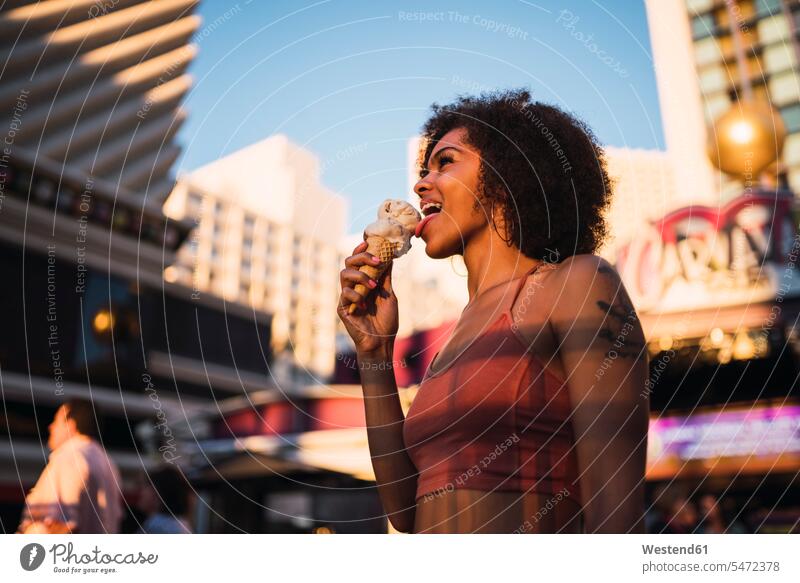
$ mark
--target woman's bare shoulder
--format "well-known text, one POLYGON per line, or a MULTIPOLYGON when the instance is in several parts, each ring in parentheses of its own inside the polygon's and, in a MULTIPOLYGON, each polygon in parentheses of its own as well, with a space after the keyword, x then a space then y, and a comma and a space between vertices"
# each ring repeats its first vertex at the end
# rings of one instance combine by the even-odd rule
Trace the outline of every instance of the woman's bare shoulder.
POLYGON ((556 264, 557 268, 556 271, 564 277, 579 277, 584 276, 588 273, 601 273, 605 270, 609 269, 615 271, 614 267, 606 259, 599 255, 587 253, 573 255, 556 264))
POLYGON ((587 253, 573 255, 554 265, 552 269, 553 275, 550 287, 559 301, 553 301, 553 309, 560 308, 570 311, 575 306, 570 302, 562 301, 566 298, 578 299, 583 297, 592 289, 601 289, 606 293, 613 293, 622 286, 621 278, 613 265, 607 260, 601 256, 587 253))
POLYGON ((575 289, 581 289, 585 290, 602 284, 619 283, 620 278, 615 267, 604 258, 599 255, 595 255, 591 253, 582 253, 578 255, 573 255, 554 265, 552 269, 554 275, 554 279, 558 281, 558 286, 563 291, 569 291, 575 289))

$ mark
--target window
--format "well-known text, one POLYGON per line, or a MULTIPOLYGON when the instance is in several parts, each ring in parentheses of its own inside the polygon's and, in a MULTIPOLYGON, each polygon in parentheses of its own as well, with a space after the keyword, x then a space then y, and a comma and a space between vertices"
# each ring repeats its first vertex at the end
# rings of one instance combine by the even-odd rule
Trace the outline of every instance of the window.
POLYGON ((704 15, 693 18, 691 23, 693 38, 698 39, 706 37, 714 33, 715 23, 713 14, 704 14, 704 15))
POLYGON ((781 0, 756 0, 756 10, 759 17, 763 17, 777 14, 781 13, 781 0))
POLYGON ((769 86, 773 104, 779 107, 785 105, 794 103, 800 100, 800 87, 798 86, 800 82, 792 70, 789 72, 775 76, 770 79, 769 86))
POLYGON ((788 133, 794 133, 800 131, 800 104, 794 104, 781 110, 781 115, 786 126, 788 133))
POLYGON ((189 192, 187 205, 188 209, 188 214, 194 216, 199 216, 202 212, 203 199, 200 194, 193 192, 189 192))
POLYGON ((758 37, 762 45, 768 45, 773 43, 782 41, 788 38, 788 23, 781 13, 776 16, 763 19, 757 23, 758 37))
POLYGON ((722 93, 708 98, 706 101, 706 117, 709 122, 718 118, 729 110, 731 101, 727 93, 722 93))
POLYGON ((795 60, 793 47, 790 44, 778 43, 765 48, 764 51, 762 61, 768 73, 773 74, 791 69, 794 65, 795 60))
POLYGON ((800 165, 800 133, 798 133, 787 137, 783 152, 783 160, 787 165, 792 166, 800 165))
POLYGON ((253 229, 255 224, 255 217, 251 215, 247 214, 246 213, 244 220, 244 228, 246 232, 252 232, 253 229))
POLYGON ((686 6, 690 14, 700 13, 705 12, 712 9, 714 4, 714 0, 686 0, 686 6))
POLYGON ((708 37, 699 41, 694 44, 695 56, 695 60, 698 67, 714 63, 719 63, 722 59, 721 50, 722 52, 722 47, 718 40, 712 37, 708 37))
POLYGON ((729 82, 726 69, 724 67, 716 65, 718 66, 708 67, 702 70, 699 74, 699 84, 703 94, 715 93, 726 88, 729 82))
POLYGON ((790 188, 795 191, 800 191, 800 171, 795 170, 788 172, 788 180, 790 188))

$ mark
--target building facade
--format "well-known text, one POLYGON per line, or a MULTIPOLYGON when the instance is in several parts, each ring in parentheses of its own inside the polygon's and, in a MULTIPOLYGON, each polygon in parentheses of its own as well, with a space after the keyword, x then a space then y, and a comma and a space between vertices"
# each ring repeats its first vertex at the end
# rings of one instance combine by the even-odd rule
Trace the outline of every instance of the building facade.
POLYGON ((189 42, 201 22, 192 12, 198 2, 186 0, 96 2, 87 0, 27 2, 17 0, 5 3, 0 14, 0 43, 5 67, 0 97, 2 101, 0 167, 0 262, 7 281, 0 292, 5 312, 0 340, 0 383, 3 387, 4 409, 0 424, 0 529, 15 531, 24 499, 47 461, 47 425, 60 404, 72 397, 91 399, 95 409, 100 441, 120 467, 129 522, 125 532, 136 529, 133 510, 144 473, 161 464, 187 462, 182 440, 203 438, 205 429, 194 422, 222 398, 253 390, 268 390, 270 316, 162 278, 194 224, 190 221, 168 220, 162 210, 163 199, 173 188, 171 168, 179 149, 172 138, 184 116, 180 103, 192 80, 184 73, 196 50, 189 42))
POLYGON ((204 292, 274 314, 272 337, 276 360, 273 374, 276 382, 317 382, 327 380, 333 372, 335 358, 336 304, 338 297, 339 245, 344 233, 346 203, 342 197, 324 188, 319 181, 319 162, 313 154, 293 144, 284 135, 277 135, 226 156, 181 177, 165 205, 165 212, 172 218, 196 221, 197 227, 190 238, 179 251, 177 263, 164 271, 165 280, 190 285, 204 292))
POLYGON ((744 183, 729 178, 713 168, 708 158, 706 147, 709 125, 744 97, 743 78, 737 61, 734 32, 738 33, 745 56, 744 69, 749 78, 754 100, 768 102, 780 113, 788 133, 779 170, 779 180, 795 192, 800 191, 800 82, 798 25, 800 21, 800 4, 786 0, 646 0, 648 19, 667 149, 677 158, 676 173, 679 184, 691 184, 696 203, 713 204, 738 196, 744 189, 744 183))
POLYGON ((173 138, 187 115, 180 103, 193 84, 186 71, 198 50, 190 41, 202 19, 193 13, 199 0, 166 0, 158 2, 138 0, 119 0, 112 2, 47 0, 40 2, 13 1, 5 3, 0 18, 0 57, 4 63, 3 85, 0 89, 0 127, 8 128, 5 143, 18 156, 26 153, 88 176, 108 189, 145 200, 145 205, 157 209, 174 184, 170 171, 181 150, 173 138))
POLYGON ((666 151, 605 147, 608 174, 613 182, 613 194, 612 201, 606 216, 608 223, 610 236, 598 253, 614 264, 616 257, 616 250, 618 245, 631 239, 646 226, 648 222, 656 219, 681 204, 680 190, 676 186, 676 164, 672 155, 666 151))

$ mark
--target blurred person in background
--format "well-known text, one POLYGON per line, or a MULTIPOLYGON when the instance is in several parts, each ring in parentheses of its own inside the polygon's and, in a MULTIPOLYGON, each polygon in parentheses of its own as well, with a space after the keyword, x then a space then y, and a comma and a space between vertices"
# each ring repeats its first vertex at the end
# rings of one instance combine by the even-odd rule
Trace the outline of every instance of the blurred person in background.
POLYGON ((670 506, 670 510, 669 515, 664 533, 673 534, 685 534, 694 533, 698 525, 698 515, 696 505, 687 496, 681 495, 674 499, 670 506))
POLYGON ((184 476, 179 469, 172 466, 165 466, 158 469, 145 478, 145 483, 139 497, 138 507, 147 517, 142 525, 141 532, 145 534, 192 534, 187 517, 190 506, 191 489, 184 476))
POLYGON ((706 494, 701 497, 699 501, 699 508, 701 517, 697 530, 698 533, 707 534, 717 534, 728 533, 739 534, 748 533, 748 530, 742 523, 735 519, 731 519, 721 503, 714 495, 706 494))
POLYGON ((100 444, 94 439, 96 426, 94 407, 90 401, 82 399, 71 399, 59 407, 49 428, 48 446, 51 451, 48 462, 37 482, 26 498, 23 513, 18 532, 23 534, 108 533, 118 533, 122 516, 120 487, 121 483, 117 467, 100 444))

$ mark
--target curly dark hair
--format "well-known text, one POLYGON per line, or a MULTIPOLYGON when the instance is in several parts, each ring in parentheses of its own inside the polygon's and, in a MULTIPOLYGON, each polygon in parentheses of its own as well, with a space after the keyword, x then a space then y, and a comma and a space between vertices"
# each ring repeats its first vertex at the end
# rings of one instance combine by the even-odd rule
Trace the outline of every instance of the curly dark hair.
POLYGON ((586 124, 556 107, 531 101, 530 91, 520 89, 501 92, 484 93, 479 96, 459 96, 454 103, 446 105, 432 104, 433 114, 423 127, 423 144, 418 161, 420 171, 426 167, 431 154, 438 141, 452 129, 466 129, 467 143, 481 154, 481 163, 476 211, 483 204, 499 203, 505 226, 501 235, 509 246, 513 245, 530 258, 559 262, 571 255, 595 252, 607 238, 607 227, 604 214, 611 200, 612 184, 606 169, 605 153, 586 124))

